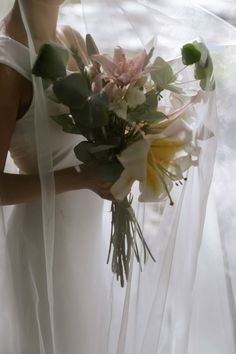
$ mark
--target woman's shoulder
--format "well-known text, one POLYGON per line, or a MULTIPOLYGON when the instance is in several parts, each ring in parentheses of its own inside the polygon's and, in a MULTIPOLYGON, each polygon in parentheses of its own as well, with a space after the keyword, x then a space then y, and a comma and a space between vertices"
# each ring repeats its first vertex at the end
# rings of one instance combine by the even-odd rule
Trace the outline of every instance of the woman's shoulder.
POLYGON ((29 54, 28 49, 24 44, 11 37, 6 32, 0 31, 0 57, 1 73, 4 73, 4 75, 17 77, 19 74, 28 80, 31 80, 31 71, 29 54))

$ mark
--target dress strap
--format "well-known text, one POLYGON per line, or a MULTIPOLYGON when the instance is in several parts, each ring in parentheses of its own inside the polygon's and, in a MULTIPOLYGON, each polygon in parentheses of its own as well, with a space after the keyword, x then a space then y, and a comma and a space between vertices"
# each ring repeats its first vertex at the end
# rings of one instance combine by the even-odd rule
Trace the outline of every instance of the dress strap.
POLYGON ((27 79, 31 81, 31 70, 29 54, 28 48, 19 42, 9 37, 4 35, 0 35, 0 64, 4 64, 10 67, 16 71, 27 79))

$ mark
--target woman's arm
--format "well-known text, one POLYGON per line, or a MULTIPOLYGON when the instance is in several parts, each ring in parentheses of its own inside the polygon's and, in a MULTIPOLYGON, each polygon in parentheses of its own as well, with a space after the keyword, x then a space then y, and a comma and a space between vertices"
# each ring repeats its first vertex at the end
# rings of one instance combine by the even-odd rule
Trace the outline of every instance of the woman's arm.
MULTIPOLYGON (((38 175, 21 175, 4 173, 4 169, 12 135, 14 131, 18 114, 22 99, 22 90, 24 78, 12 69, 4 65, 0 65, 0 203, 6 205, 24 203, 39 199, 41 195, 40 180, 38 175)), ((55 172, 55 185, 56 193, 62 193, 68 191, 82 189, 89 189, 93 191, 103 198, 108 199, 113 199, 110 190, 112 184, 96 177, 96 165, 83 166, 80 174, 73 167, 55 172)))
MULTIPOLYGON (((80 174, 73 167, 54 172, 55 182, 55 190, 57 194, 69 191, 83 189, 90 189, 104 199, 114 200, 110 190, 112 183, 103 180, 96 177, 96 164, 92 167, 84 166, 80 174)), ((0 196, 1 204, 8 205, 31 202, 40 198, 41 197, 40 180, 38 175, 18 175, 16 174, 0 173, 0 196)))

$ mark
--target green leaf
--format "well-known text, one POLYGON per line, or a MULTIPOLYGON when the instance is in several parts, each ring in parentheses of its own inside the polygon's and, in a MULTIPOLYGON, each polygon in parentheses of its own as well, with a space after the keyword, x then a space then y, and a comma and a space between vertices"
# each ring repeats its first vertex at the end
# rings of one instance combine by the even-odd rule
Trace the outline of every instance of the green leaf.
POLYGON ((53 89, 54 93, 60 102, 72 109, 78 109, 85 104, 90 94, 90 89, 89 91, 88 85, 84 77, 81 73, 74 73, 64 78, 58 80, 53 84, 53 89))
POLYGON ((69 54, 67 50, 62 46, 58 44, 54 43, 46 43, 40 48, 38 56, 34 65, 32 71, 34 75, 42 77, 44 79, 54 81, 57 79, 66 75, 66 66, 69 58, 69 54))
POLYGON ((158 91, 164 90, 168 85, 176 80, 176 78, 173 72, 172 68, 169 63, 164 60, 160 57, 157 57, 154 63, 154 65, 158 67, 157 71, 151 72, 151 75, 152 79, 155 83, 158 91))
POLYGON ((201 51, 198 50, 195 45, 191 43, 188 43, 183 46, 181 51, 182 53, 182 60, 183 64, 188 66, 198 62, 201 58, 201 51))
POLYGON ((164 113, 157 111, 157 92, 154 90, 150 90, 146 95, 146 100, 143 104, 138 106, 134 111, 129 112, 127 119, 131 121, 149 121, 147 122, 154 121, 159 121, 165 119, 166 117, 164 113))
POLYGON ((82 130, 84 131, 84 130, 88 131, 92 129, 91 128, 93 123, 93 117, 91 113, 91 106, 88 100, 87 102, 83 105, 82 105, 76 109, 72 109, 71 112, 71 113, 75 121, 77 126, 82 130))
POLYGON ((149 112, 152 111, 156 111, 158 105, 157 100, 157 92, 154 90, 152 90, 146 93, 146 101, 142 104, 145 106, 145 110, 149 112))
POLYGON ((200 85, 203 90, 214 90, 215 88, 215 81, 213 75, 213 63, 209 52, 207 47, 206 47, 204 43, 195 41, 194 44, 201 52, 201 57, 200 61, 195 64, 195 70, 194 75, 197 80, 200 80, 200 85))
POLYGON ((140 122, 141 121, 152 122, 160 121, 167 118, 165 114, 162 112, 157 111, 155 112, 148 112, 139 117, 140 122))
POLYGON ((81 132, 78 127, 74 124, 72 118, 67 114, 62 114, 64 115, 53 116, 51 117, 55 122, 61 126, 62 126, 64 132, 75 134, 81 134, 81 132))
POLYGON ((100 144, 102 145, 92 146, 91 145, 90 152, 93 153, 97 153, 101 152, 108 151, 116 147, 116 145, 104 145, 100 144))
POLYGON ((75 154, 78 159, 79 160, 85 163, 87 163, 96 159, 95 158, 92 153, 91 155, 90 149, 93 144, 89 142, 85 141, 80 143, 74 148, 74 150, 75 154))
POLYGON ((92 125, 91 127, 95 129, 96 128, 101 127, 107 125, 107 124, 109 120, 108 103, 108 99, 107 95, 103 92, 92 95, 92 96, 89 97, 89 102, 91 111, 92 119, 92 125))
POLYGON ((128 116, 128 120, 132 121, 136 121, 153 122, 160 121, 167 118, 165 114, 162 112, 157 111, 153 111, 151 112, 146 112, 140 115, 134 114, 129 114, 128 116))
POLYGON ((120 176, 123 170, 123 166, 118 162, 114 162, 116 163, 102 164, 98 167, 98 175, 105 180, 113 182, 113 181, 115 182, 120 176))
POLYGON ((154 51, 154 49, 156 48, 152 47, 147 55, 144 65, 144 67, 146 67, 150 61, 151 57, 152 58, 154 51))

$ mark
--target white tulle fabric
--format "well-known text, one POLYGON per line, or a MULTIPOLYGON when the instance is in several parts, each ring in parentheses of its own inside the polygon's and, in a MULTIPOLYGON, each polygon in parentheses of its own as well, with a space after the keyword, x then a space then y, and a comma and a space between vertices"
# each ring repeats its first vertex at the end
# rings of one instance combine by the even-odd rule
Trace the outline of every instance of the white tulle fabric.
MULTIPOLYGON (((42 201, 10 207, 1 207, 0 268, 0 354, 79 354, 234 354, 236 349, 236 329, 235 302, 236 286, 235 247, 235 200, 232 194, 235 183, 235 147, 233 135, 235 103, 234 68, 236 61, 235 30, 217 18, 199 8, 180 1, 122 1, 88 0, 73 9, 64 7, 61 12, 61 21, 69 23, 76 10, 79 15, 78 28, 82 34, 91 32, 102 51, 110 51, 117 43, 134 52, 154 40, 157 53, 168 59, 178 56, 181 44, 201 36, 210 48, 214 59, 217 82, 217 96, 209 92, 205 94, 205 101, 197 105, 194 114, 197 123, 195 129, 209 128, 216 136, 201 143, 200 167, 189 170, 187 183, 182 187, 176 187, 173 192, 175 206, 170 208, 169 203, 141 205, 136 202, 135 207, 146 238, 156 258, 156 264, 149 260, 141 273, 134 260, 128 286, 121 290, 106 264, 106 255, 109 236, 109 206, 89 191, 71 192, 55 196, 53 178, 53 170, 75 165, 77 161, 72 153, 73 145, 79 143, 80 137, 64 133, 49 118, 50 114, 65 109, 45 99, 40 80, 31 77, 31 69, 35 56, 33 43, 27 23, 27 14, 23 15, 29 39, 29 50, 13 40, 5 37, 0 37, 0 62, 12 67, 27 78, 33 80, 34 98, 30 110, 17 124, 11 143, 11 154, 21 173, 39 172, 42 186, 42 201), (218 140, 218 151, 216 156, 216 144, 218 140)), ((9 160, 7 168, 14 172, 16 168, 9 160)))

